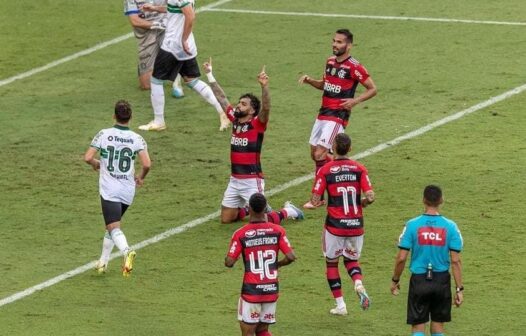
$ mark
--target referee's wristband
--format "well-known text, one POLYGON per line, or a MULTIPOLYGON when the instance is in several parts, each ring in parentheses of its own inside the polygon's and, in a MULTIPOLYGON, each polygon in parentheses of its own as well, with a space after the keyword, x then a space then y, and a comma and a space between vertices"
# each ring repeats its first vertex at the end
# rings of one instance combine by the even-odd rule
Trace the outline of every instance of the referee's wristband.
POLYGON ((456 291, 457 293, 460 292, 464 291, 464 286, 463 285, 459 287, 456 287, 456 291))
POLYGON ((396 280, 395 281, 394 277, 390 280, 392 280, 392 282, 397 284, 398 282, 399 284, 400 279, 396 280))
POLYGON ((210 72, 206 74, 207 78, 209 83, 213 83, 217 81, 216 80, 212 73, 213 72, 210 72))

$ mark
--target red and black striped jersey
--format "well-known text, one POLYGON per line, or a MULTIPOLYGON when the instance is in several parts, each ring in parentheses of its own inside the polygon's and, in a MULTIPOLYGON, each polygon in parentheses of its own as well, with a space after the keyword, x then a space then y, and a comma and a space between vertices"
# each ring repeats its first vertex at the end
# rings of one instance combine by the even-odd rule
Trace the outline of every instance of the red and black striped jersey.
POLYGON ((350 112, 346 109, 341 108, 342 99, 350 98, 354 98, 356 89, 358 83, 363 83, 370 77, 365 67, 360 64, 356 59, 350 57, 342 62, 337 62, 336 56, 331 56, 327 61, 323 78, 324 84, 322 103, 318 116, 318 120, 332 120, 346 127, 348 123, 350 112))
POLYGON ((250 222, 239 229, 233 234, 227 256, 236 259, 242 254, 245 270, 241 292, 241 296, 245 301, 253 303, 260 303, 273 302, 277 301, 279 294, 278 271, 278 255, 280 250, 283 254, 292 253, 292 248, 287 238, 285 229, 278 225, 268 222, 250 222))
POLYGON ((232 123, 231 150, 231 176, 238 178, 263 178, 263 174, 260 159, 264 136, 266 129, 267 123, 261 122, 257 116, 253 118, 249 121, 241 124, 234 116, 234 110, 232 106, 228 106, 226 115, 232 123))
POLYGON ((316 177, 312 192, 321 196, 326 189, 328 193, 327 215, 325 225, 326 229, 332 234, 338 236, 358 236, 364 234, 364 225, 361 202, 361 193, 372 190, 372 186, 369 179, 367 169, 361 164, 355 161, 348 159, 337 159, 324 165, 319 171, 316 177))

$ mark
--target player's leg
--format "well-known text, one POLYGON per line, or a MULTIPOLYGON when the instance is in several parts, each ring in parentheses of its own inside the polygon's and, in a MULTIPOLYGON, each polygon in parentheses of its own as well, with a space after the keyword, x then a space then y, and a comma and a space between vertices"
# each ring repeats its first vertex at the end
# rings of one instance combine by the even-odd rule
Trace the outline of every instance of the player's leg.
POLYGON ((282 221, 287 219, 298 220, 304 220, 304 214, 302 210, 297 207, 289 201, 286 201, 283 206, 283 208, 278 211, 273 210, 267 213, 267 220, 275 224, 281 225, 282 221))
MULTIPOLYGON (((425 278, 425 275, 416 275, 412 274, 410 278, 408 291, 407 318, 407 324, 412 325, 411 329, 412 335, 424 336, 426 323, 429 321, 430 313, 430 308, 428 282, 425 278)), ((451 305, 451 300, 448 304, 451 305)))
POLYGON ((238 179, 231 176, 226 190, 222 201, 221 214, 221 223, 226 224, 241 220, 248 215, 248 210, 245 206, 248 202, 241 194, 241 190, 243 186, 243 180, 238 179))
POLYGON ((95 270, 100 274, 106 272, 108 265, 110 256, 114 246, 115 245, 108 230, 105 230, 105 233, 103 239, 101 255, 95 266, 95 270))
POLYGON ((194 58, 184 62, 181 69, 181 74, 184 80, 188 87, 189 87, 199 94, 203 99, 215 108, 217 112, 220 119, 220 132, 225 130, 230 126, 230 121, 226 115, 218 101, 215 96, 210 86, 203 81, 199 79, 200 73, 196 58, 194 58))
POLYGON ((260 322, 257 326, 255 333, 256 336, 273 336, 269 331, 269 326, 276 323, 276 310, 277 302, 270 302, 268 303, 262 303, 261 305, 260 322))
POLYGON ((250 303, 240 298, 238 302, 238 319, 240 326, 242 336, 253 336, 260 321, 261 308, 261 304, 250 303))
POLYGON ((106 229, 109 233, 114 243, 124 256, 123 269, 123 275, 128 276, 131 272, 133 268, 133 264, 136 254, 129 246, 125 235, 121 228, 121 219, 128 207, 128 205, 118 202, 113 202, 105 200, 101 198, 103 216, 106 224, 106 229))
POLYGON ((322 250, 326 260, 326 278, 333 297, 335 299, 336 307, 330 310, 330 313, 334 315, 347 315, 347 311, 345 301, 344 301, 340 275, 338 265, 339 258, 343 249, 343 240, 338 237, 330 234, 325 228, 322 233, 322 250))
POLYGON ((344 264, 346 269, 354 284, 354 289, 360 301, 360 305, 363 310, 365 310, 369 308, 371 301, 369 297, 363 284, 363 277, 362 272, 359 261, 363 245, 364 236, 360 235, 362 236, 350 237, 345 238, 344 249, 343 253, 344 259, 344 264))
POLYGON ((449 272, 435 272, 433 275, 433 280, 431 284, 429 284, 432 288, 433 296, 430 302, 431 333, 432 336, 444 336, 444 323, 451 321, 452 296, 451 291, 451 277, 449 272))
POLYGON ((164 35, 164 31, 154 30, 148 30, 143 37, 138 40, 138 75, 140 87, 143 90, 149 90, 151 87, 150 83, 153 70, 154 66, 155 59, 157 55, 160 48, 160 43, 164 35))
POLYGON ((151 78, 151 100, 154 116, 154 120, 145 125, 138 126, 140 130, 151 131, 161 131, 167 128, 166 127, 164 117, 165 100, 164 93, 164 85, 163 87, 164 80, 173 80, 172 73, 177 73, 182 64, 176 60, 174 56, 170 52, 160 49, 155 60, 153 72, 151 78))
POLYGON ((177 75, 172 85, 172 96, 176 98, 184 98, 184 92, 182 86, 182 78, 180 74, 177 74, 177 75))

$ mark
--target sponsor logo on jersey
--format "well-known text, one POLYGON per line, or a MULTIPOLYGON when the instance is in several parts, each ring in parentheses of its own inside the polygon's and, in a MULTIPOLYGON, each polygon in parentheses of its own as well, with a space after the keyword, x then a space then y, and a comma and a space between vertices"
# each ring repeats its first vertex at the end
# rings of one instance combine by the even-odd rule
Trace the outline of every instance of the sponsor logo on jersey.
POLYGON ((245 237, 250 238, 255 237, 256 235, 256 231, 254 230, 249 230, 245 232, 245 237))
POLYGON ((246 138, 240 138, 233 136, 232 135, 231 141, 231 145, 238 146, 242 146, 244 147, 248 145, 248 139, 246 138))
POLYGON ((419 245, 427 245, 440 246, 444 246, 446 242, 446 228, 426 227, 420 227, 418 230, 418 241, 419 245))
POLYGON ((277 291, 277 289, 276 284, 260 284, 256 286, 256 289, 259 289, 263 291, 264 292, 273 292, 277 291))
POLYGON ((324 85, 324 90, 329 92, 336 93, 340 93, 342 88, 340 85, 333 84, 331 83, 325 82, 324 85))
POLYGON ((332 68, 331 71, 331 75, 334 76, 335 75, 337 70, 335 69, 337 68, 332 68))
POLYGON ((134 143, 133 139, 122 138, 117 136, 111 136, 111 135, 107 137, 108 141, 113 141, 123 143, 128 143, 132 144, 134 143))
POLYGON ((340 219, 340 223, 344 224, 349 227, 353 227, 360 226, 360 220, 358 219, 340 219))
POLYGON ((339 166, 334 166, 330 168, 330 172, 334 174, 339 172, 341 171, 341 167, 339 166))
POLYGON ((342 165, 344 166, 340 166, 342 167, 342 171, 350 171, 357 170, 358 168, 357 166, 353 165, 350 166, 346 165, 342 165))

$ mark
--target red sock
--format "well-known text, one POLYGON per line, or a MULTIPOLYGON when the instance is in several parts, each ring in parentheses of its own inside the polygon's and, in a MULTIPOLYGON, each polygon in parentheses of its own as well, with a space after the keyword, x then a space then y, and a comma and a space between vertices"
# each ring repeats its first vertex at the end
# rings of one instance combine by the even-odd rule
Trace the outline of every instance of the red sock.
POLYGON ((330 262, 326 262, 326 275, 329 286, 331 291, 334 298, 342 297, 341 282, 341 280, 338 267, 338 263, 330 262))
POLYGON ((353 281, 360 280, 363 278, 359 262, 357 260, 353 260, 345 258, 344 260, 344 264, 347 271, 353 281))
POLYGON ((272 336, 272 334, 267 330, 262 331, 256 332, 256 336, 272 336))
POLYGON ((282 210, 278 212, 274 211, 269 212, 271 213, 267 213, 267 218, 268 222, 269 222, 280 225, 283 219, 286 218, 287 213, 283 210, 282 210))
POLYGON ((244 207, 242 208, 237 209, 239 210, 238 213, 237 220, 242 220, 246 217, 247 213, 246 207, 245 209, 244 207))

